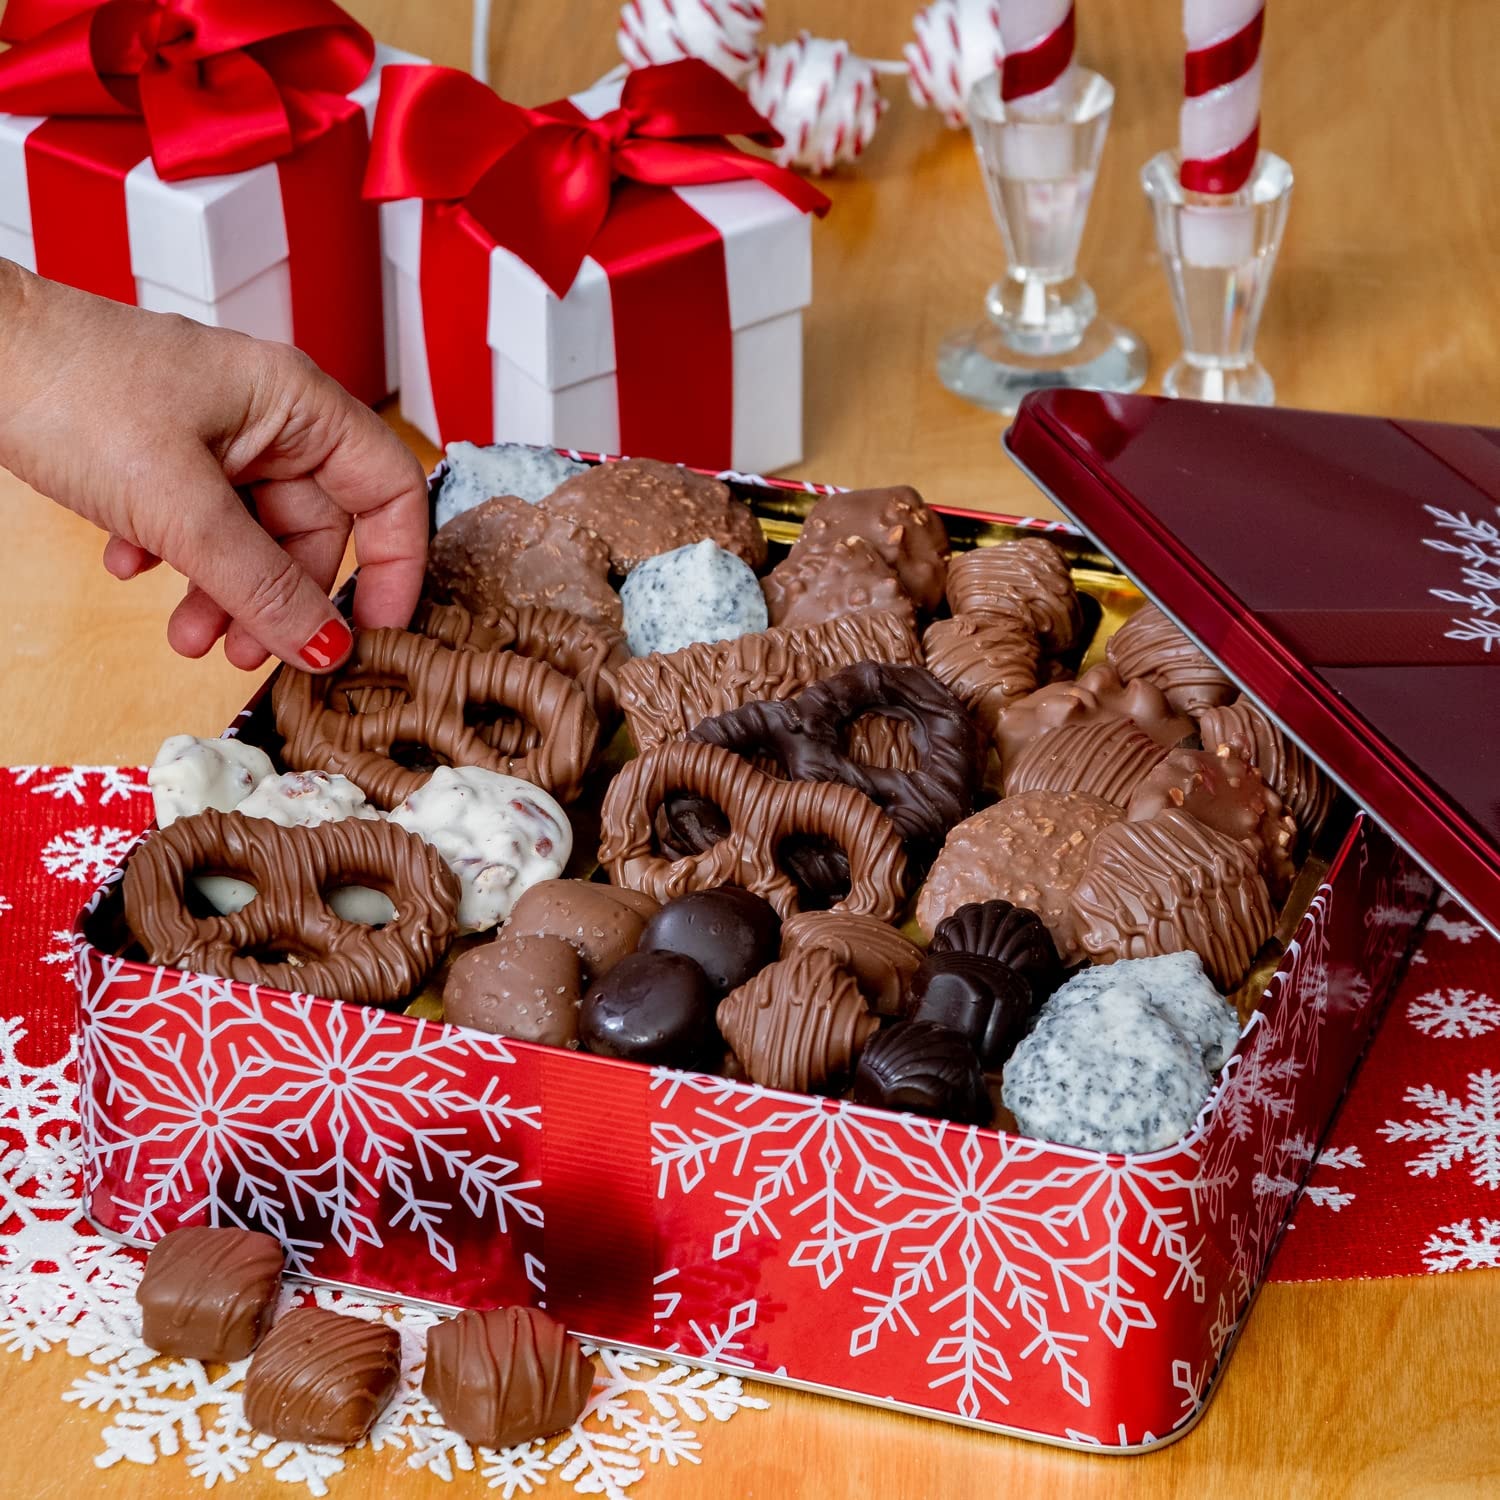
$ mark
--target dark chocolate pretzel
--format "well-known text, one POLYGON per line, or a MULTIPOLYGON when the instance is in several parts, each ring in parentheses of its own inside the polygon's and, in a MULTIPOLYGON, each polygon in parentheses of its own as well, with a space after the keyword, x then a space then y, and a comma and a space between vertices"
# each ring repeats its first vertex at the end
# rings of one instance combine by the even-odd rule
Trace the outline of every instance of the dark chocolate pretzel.
POLYGON ((602 809, 600 859, 615 884, 647 893, 663 903, 687 892, 736 883, 766 898, 784 918, 801 910, 802 894, 779 858, 783 844, 800 839, 826 840, 844 850, 849 864, 849 892, 831 908, 892 920, 904 901, 907 863, 899 833, 879 808, 855 788, 831 782, 788 782, 769 777, 741 757, 717 745, 675 740, 629 762, 610 784, 602 809), (725 813, 730 831, 705 851, 673 860, 656 848, 655 823, 658 810, 673 792, 687 792, 704 798, 725 813))
POLYGON ((427 780, 431 769, 413 769, 393 757, 397 746, 415 746, 429 753, 435 763, 478 767, 527 780, 565 801, 577 795, 599 738, 599 722, 577 682, 543 662, 508 651, 454 649, 416 633, 384 629, 357 632, 351 658, 335 672, 321 677, 286 668, 276 677, 272 698, 278 731, 284 736, 283 760, 292 768, 343 773, 379 805, 390 810, 427 780), (535 743, 513 755, 489 745, 467 715, 488 706, 504 709, 535 731, 535 743), (381 702, 366 694, 369 689, 383 690, 381 702))
POLYGON ((210 810, 179 820, 151 835, 127 863, 122 891, 128 924, 152 962, 277 988, 378 1005, 394 1005, 419 987, 456 935, 460 884, 433 845, 385 820, 348 819, 319 825, 284 828, 268 820, 210 810), (233 916, 196 917, 187 906, 187 886, 192 875, 210 873, 243 879, 256 887, 257 897, 233 916), (368 886, 385 894, 395 906, 396 916, 379 929, 342 919, 327 905, 326 892, 348 885, 368 886))

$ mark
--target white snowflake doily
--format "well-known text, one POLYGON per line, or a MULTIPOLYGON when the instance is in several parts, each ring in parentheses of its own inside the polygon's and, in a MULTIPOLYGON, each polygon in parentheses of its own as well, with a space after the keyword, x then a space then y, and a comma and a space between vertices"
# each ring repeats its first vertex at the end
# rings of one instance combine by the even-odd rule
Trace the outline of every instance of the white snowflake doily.
POLYGON ((1426 1144, 1428 1149, 1408 1159, 1407 1168, 1412 1175, 1432 1177, 1467 1158, 1474 1185, 1500 1191, 1500 1074, 1487 1069, 1469 1075, 1466 1099, 1455 1097, 1431 1085, 1408 1088, 1403 1101, 1427 1112, 1428 1118, 1386 1122, 1378 1132, 1388 1141, 1426 1144))
MULTIPOLYGON (((0 1223, 0 1347, 27 1359, 59 1347, 93 1365, 73 1382, 62 1399, 107 1416, 95 1462, 101 1468, 179 1456, 207 1489, 261 1469, 321 1497, 347 1462, 339 1450, 280 1442, 249 1430, 243 1419, 239 1390, 248 1361, 221 1368, 157 1356, 140 1342, 135 1290, 140 1277, 140 1257, 96 1235, 82 1218, 75 1053, 37 1068, 21 1064, 16 1051, 26 1032, 20 1019, 0 1019, 0 1223)), ((401 1333, 404 1361, 399 1391, 369 1437, 370 1446, 448 1482, 470 1473, 503 1500, 532 1495, 549 1485, 617 1500, 654 1464, 700 1463, 699 1427, 767 1404, 736 1378, 606 1348, 598 1349, 594 1390, 584 1414, 570 1431, 503 1452, 475 1448, 445 1429, 420 1390, 425 1332, 438 1315, 327 1289, 300 1289, 285 1300, 314 1300, 339 1312, 388 1323, 401 1333)))

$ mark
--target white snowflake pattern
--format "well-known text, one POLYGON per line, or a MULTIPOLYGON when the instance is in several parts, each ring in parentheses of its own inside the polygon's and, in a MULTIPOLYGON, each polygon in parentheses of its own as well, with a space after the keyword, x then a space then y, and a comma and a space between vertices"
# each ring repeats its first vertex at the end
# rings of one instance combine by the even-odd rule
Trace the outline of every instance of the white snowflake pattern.
POLYGON ((1423 1259, 1427 1270, 1437 1273, 1486 1268, 1500 1268, 1500 1219, 1480 1217, 1477 1229, 1469 1217, 1443 1226, 1429 1236, 1423 1247, 1423 1259))
POLYGON ((133 768, 109 766, 82 766, 60 767, 27 766, 10 768, 16 786, 27 786, 35 794, 48 795, 57 800, 66 799, 81 807, 88 799, 104 806, 116 800, 125 800, 148 791, 148 787, 133 768), (91 779, 97 779, 97 785, 90 785, 91 779))
POLYGON ((1453 629, 1444 633, 1448 639, 1479 642, 1486 654, 1500 643, 1500 530, 1494 522, 1462 512, 1450 512, 1428 504, 1424 508, 1434 519, 1439 529, 1452 534, 1452 538, 1424 538, 1425 546, 1455 556, 1459 561, 1462 583, 1470 592, 1435 588, 1428 590, 1434 597, 1473 613, 1452 617, 1453 629))
POLYGON ((55 836, 42 848, 40 859, 48 874, 87 885, 98 885, 120 864, 126 852, 139 836, 139 831, 102 825, 86 825, 55 836))
POLYGON ((73 960, 72 933, 66 929, 57 929, 50 934, 54 946, 40 957, 40 962, 51 967, 71 964, 73 960))
POLYGON ((1407 1018, 1416 1029, 1434 1038, 1445 1039, 1482 1036, 1500 1026, 1500 1002, 1485 994, 1467 988, 1451 987, 1446 989, 1435 989, 1412 999, 1407 1006, 1407 1018))
POLYGON ((1312 1179, 1320 1172, 1364 1168, 1366 1164, 1358 1146, 1328 1147, 1316 1153, 1305 1137, 1295 1136, 1281 1150, 1288 1165, 1286 1169, 1275 1172, 1260 1172, 1255 1179, 1255 1192, 1292 1197, 1302 1180, 1296 1165, 1312 1161, 1312 1172, 1302 1186, 1303 1201, 1336 1213, 1350 1206, 1358 1196, 1354 1191, 1337 1183, 1319 1182, 1312 1179))
POLYGON ((1477 923, 1461 917, 1451 917, 1438 910, 1430 918, 1424 934, 1426 938, 1441 937, 1466 945, 1485 935, 1485 929, 1477 923))
POLYGON ((1385 1122, 1378 1132, 1388 1141, 1428 1144, 1429 1149, 1407 1160, 1410 1175, 1431 1177, 1466 1159, 1475 1185, 1500 1191, 1500 1075, 1487 1068, 1469 1075, 1466 1099, 1454 1097, 1428 1084, 1407 1089, 1403 1101, 1427 1112, 1430 1118, 1385 1122))
MULTIPOLYGON (((0 1019, 0 1211, 10 1228, 0 1240, 0 1345, 26 1358, 59 1346, 95 1365, 74 1380, 62 1397, 79 1408, 107 1415, 96 1465, 151 1464, 177 1456, 207 1489, 261 1470, 322 1497, 347 1463, 340 1451, 277 1441, 247 1427, 239 1392, 248 1361, 212 1373, 195 1361, 159 1357, 139 1342, 139 1257, 94 1234, 82 1218, 74 1053, 39 1068, 20 1064, 16 1048, 26 1034, 20 1019, 0 1019)), ((396 1395, 369 1436, 372 1449, 402 1454, 407 1465, 448 1481, 475 1471, 503 1500, 561 1484, 581 1494, 621 1500, 651 1465, 701 1462, 700 1427, 768 1404, 734 1377, 605 1348, 596 1349, 596 1378, 589 1404, 573 1428, 550 1439, 502 1451, 474 1449, 444 1427, 420 1390, 425 1333, 439 1315, 321 1288, 285 1293, 284 1303, 310 1299, 344 1314, 385 1321, 402 1334, 403 1371, 396 1395)))
POLYGON ((0 895, 0 917, 13 910, 13 904, 5 895, 0 895))

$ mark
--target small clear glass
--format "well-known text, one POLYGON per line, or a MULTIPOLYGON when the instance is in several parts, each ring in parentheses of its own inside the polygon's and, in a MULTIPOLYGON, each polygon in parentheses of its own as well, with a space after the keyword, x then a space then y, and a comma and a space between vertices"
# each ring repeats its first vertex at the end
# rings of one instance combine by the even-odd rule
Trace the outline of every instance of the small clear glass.
POLYGON ((1166 395, 1216 402, 1269 405, 1276 399, 1272 378, 1255 359, 1255 341, 1285 227, 1294 174, 1283 158, 1262 150, 1248 183, 1235 195, 1209 195, 1184 191, 1179 182, 1180 155, 1174 151, 1157 154, 1142 168, 1142 184, 1153 211, 1157 241, 1168 279, 1184 352, 1162 379, 1166 395))
POLYGON ((1099 317, 1094 291, 1077 275, 1076 260, 1114 102, 1114 87, 1099 74, 1078 67, 1043 106, 1003 103, 998 73, 980 80, 968 96, 970 129, 991 205, 1005 245, 1007 271, 986 294, 984 322, 947 337, 938 351, 938 374, 946 387, 978 405, 1009 415, 1029 391, 1062 386, 1125 392, 1137 390, 1146 378, 1147 350, 1138 336, 1099 317))

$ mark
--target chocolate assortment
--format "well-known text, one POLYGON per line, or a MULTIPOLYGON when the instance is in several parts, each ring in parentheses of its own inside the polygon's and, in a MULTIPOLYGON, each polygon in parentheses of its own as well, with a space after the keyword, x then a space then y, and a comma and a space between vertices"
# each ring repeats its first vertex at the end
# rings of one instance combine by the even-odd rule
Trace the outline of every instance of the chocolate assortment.
MULTIPOLYGON (((987 1123, 994 1095, 1045 1019, 1070 1014, 1079 997, 1150 1031, 1177 990, 1138 966, 1185 954, 1200 963, 1201 984, 1233 989, 1260 955, 1294 873, 1333 796, 1317 768, 1151 605, 1099 642, 1063 552, 1045 537, 1018 537, 951 556, 943 521, 911 489, 847 492, 818 500, 790 549, 771 569, 757 517, 722 482, 652 460, 564 470, 551 492, 457 499, 430 552, 427 594, 407 630, 357 631, 354 653, 342 669, 321 677, 283 669, 272 691, 283 771, 257 746, 173 738, 151 772, 164 827, 131 859, 124 906, 135 939, 151 959, 380 1006, 408 1003, 446 954, 439 984, 447 1022, 537 1044, 660 1066, 727 1070, 771 1088, 851 1097, 965 1124, 987 1123), (572 823, 555 798, 598 810, 598 840, 576 850, 572 823), (234 916, 200 917, 202 900, 241 903, 234 916), (896 928, 905 914, 930 939, 925 949, 896 928), (1121 967, 1103 991, 1077 981, 1121 967)), ((1174 1072, 1160 1096, 1179 1100, 1142 1124, 1149 1093, 1125 1088, 1094 1135, 1151 1138, 1200 1094, 1206 1054, 1159 1037, 1153 1057, 1174 1072)), ((448 1358, 456 1370, 528 1331, 491 1313, 471 1315, 448 1358)), ((1090 1033, 1073 1021, 1045 1021, 1047 1089, 1090 1033)), ((496 1432, 510 1395, 483 1396, 482 1412, 453 1418, 496 1432)), ((1051 1119, 1034 1078, 1018 1094, 1028 1121, 1051 1119)))

